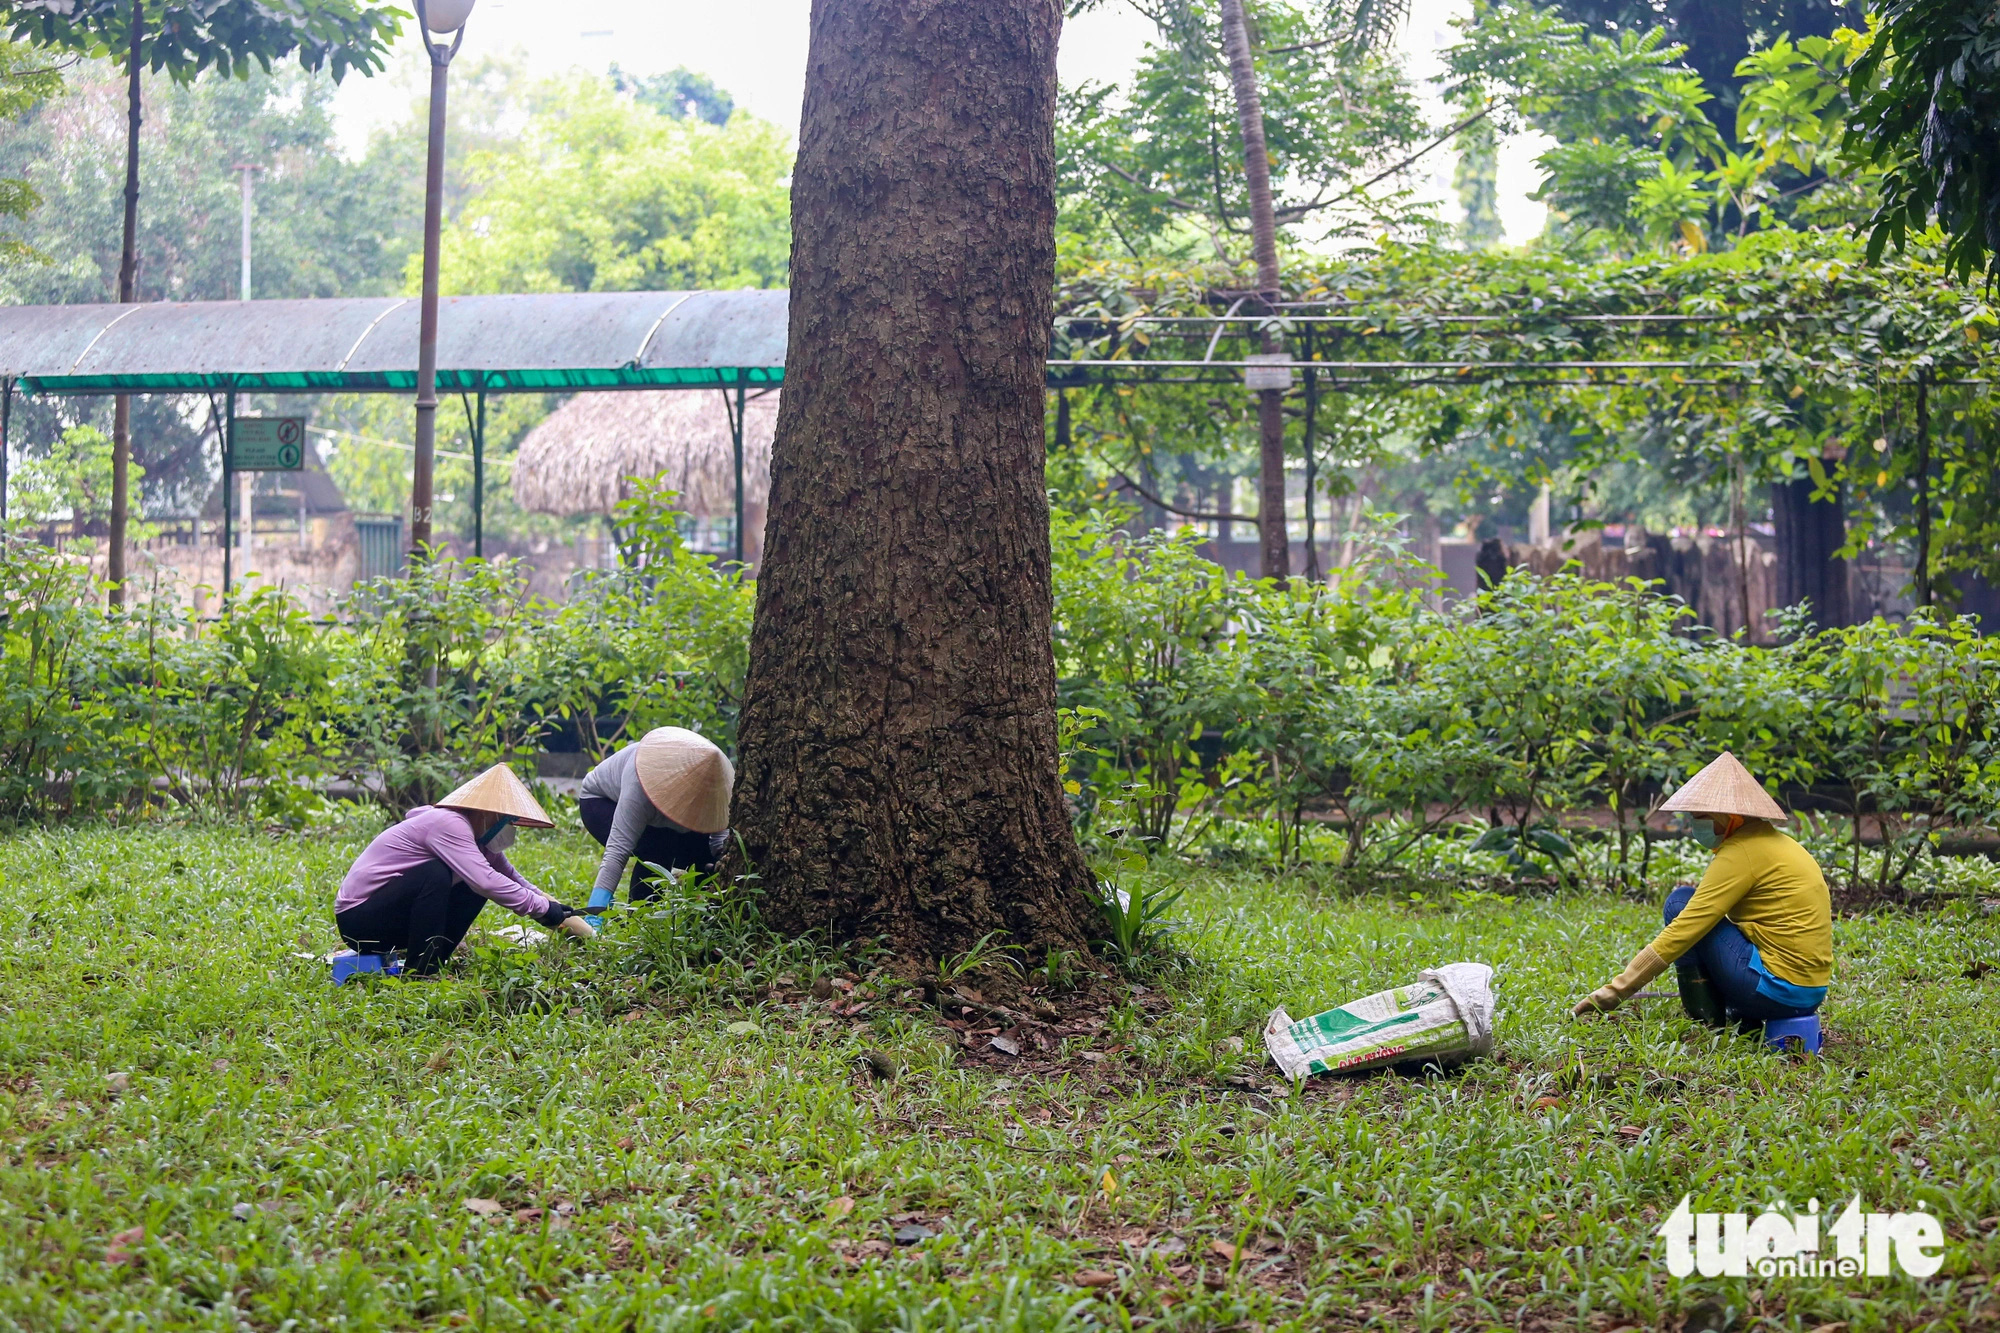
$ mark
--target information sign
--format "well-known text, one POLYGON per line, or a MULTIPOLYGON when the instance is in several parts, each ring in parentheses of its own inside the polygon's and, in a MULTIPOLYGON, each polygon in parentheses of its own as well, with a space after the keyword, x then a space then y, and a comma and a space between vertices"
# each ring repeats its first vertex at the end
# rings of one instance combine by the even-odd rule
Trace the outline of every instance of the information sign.
POLYGON ((304 467, 305 419, 301 417, 240 417, 235 419, 231 466, 236 471, 299 470, 304 467))

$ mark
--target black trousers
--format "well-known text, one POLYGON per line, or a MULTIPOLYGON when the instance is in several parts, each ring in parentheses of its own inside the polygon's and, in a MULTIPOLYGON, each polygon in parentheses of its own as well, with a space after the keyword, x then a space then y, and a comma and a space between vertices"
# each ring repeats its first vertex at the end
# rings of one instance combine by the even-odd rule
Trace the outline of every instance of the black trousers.
POLYGON ((488 900, 456 880, 450 868, 436 858, 405 872, 366 901, 336 914, 336 925, 345 944, 362 953, 385 953, 395 948, 405 952, 410 973, 433 974, 460 944, 488 900))
MULTIPOLYGON (((713 862, 709 835, 650 826, 642 834, 635 845, 629 885, 629 898, 635 902, 650 900, 657 891, 657 877, 641 863, 652 862, 668 869, 711 869, 713 862)), ((600 845, 607 844, 616 809, 616 802, 608 798, 585 796, 579 799, 579 816, 585 828, 600 845)))

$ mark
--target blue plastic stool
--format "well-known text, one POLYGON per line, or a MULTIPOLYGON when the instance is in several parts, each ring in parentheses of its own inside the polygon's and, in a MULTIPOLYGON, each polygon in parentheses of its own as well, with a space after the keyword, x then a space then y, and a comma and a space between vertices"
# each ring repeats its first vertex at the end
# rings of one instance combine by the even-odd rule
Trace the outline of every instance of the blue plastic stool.
POLYGON ((1767 1021, 1764 1026, 1763 1035, 1764 1044, 1771 1049, 1787 1051, 1795 1050, 1808 1054, 1817 1054, 1823 1045, 1820 1018, 1816 1013, 1801 1018, 1767 1021))
POLYGON ((336 985, 343 984, 362 975, 371 973, 392 976, 400 975, 402 968, 400 962, 394 955, 362 954, 349 950, 335 954, 331 961, 332 980, 336 985))

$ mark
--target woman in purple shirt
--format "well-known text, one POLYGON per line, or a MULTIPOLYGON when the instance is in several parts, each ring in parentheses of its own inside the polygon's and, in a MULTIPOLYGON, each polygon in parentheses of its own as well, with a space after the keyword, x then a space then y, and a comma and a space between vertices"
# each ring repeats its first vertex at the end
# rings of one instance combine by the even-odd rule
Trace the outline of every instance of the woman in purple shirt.
POLYGON ((502 855, 513 825, 547 828, 553 824, 519 779, 505 765, 497 765, 433 805, 413 808, 402 821, 379 834, 355 861, 343 881, 335 902, 336 925, 345 944, 363 954, 405 950, 409 974, 432 975, 457 947, 488 900, 554 928, 585 938, 594 933, 582 918, 523 878, 502 855))

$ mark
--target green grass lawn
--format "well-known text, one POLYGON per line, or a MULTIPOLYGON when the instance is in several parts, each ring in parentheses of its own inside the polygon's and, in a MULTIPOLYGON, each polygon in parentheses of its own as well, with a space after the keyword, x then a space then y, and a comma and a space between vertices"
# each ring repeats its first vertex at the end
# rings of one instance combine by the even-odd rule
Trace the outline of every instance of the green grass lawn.
MULTIPOLYGON (((1387 905, 1248 874, 1186 877, 1184 960, 1111 1006, 1051 1074, 968 1056, 933 1014, 871 987, 867 961, 750 940, 679 963, 661 925, 620 924, 590 947, 507 948, 492 930, 516 920, 489 908, 474 963, 439 984, 329 985, 330 894, 363 836, 75 828, 0 837, 0 915, 9 949, 0 1000, 0 1326, 31 1330, 796 1327, 1674 1327, 1702 1300, 1720 1299, 1741 1327, 1992 1327, 1999 1323, 2000 975, 1967 977, 1969 964, 2000 959, 2000 919, 1971 901, 1926 914, 1839 920, 1826 1056, 1797 1063, 1689 1025, 1672 1002, 1646 1002, 1601 1022, 1572 1023, 1566 1008, 1650 938, 1657 908, 1602 898, 1387 905), (1440 1078, 1380 1075, 1283 1086, 1257 1040, 1270 1007, 1305 1015, 1460 959, 1493 963, 1501 1002, 1496 1057, 1440 1078), (1945 1270, 1933 1279, 1671 1280, 1652 1229, 1690 1191, 1697 1210, 1754 1212, 1769 1202, 1842 1204, 1858 1190, 1876 1211, 1928 1209, 1948 1235, 1945 1270), (848 970, 864 1013, 808 998, 816 977, 848 970), (900 1077, 878 1082, 856 1058, 873 1048, 904 1064, 900 1077)), ((580 898, 595 848, 577 834, 528 834, 513 855, 530 877, 580 898)))

